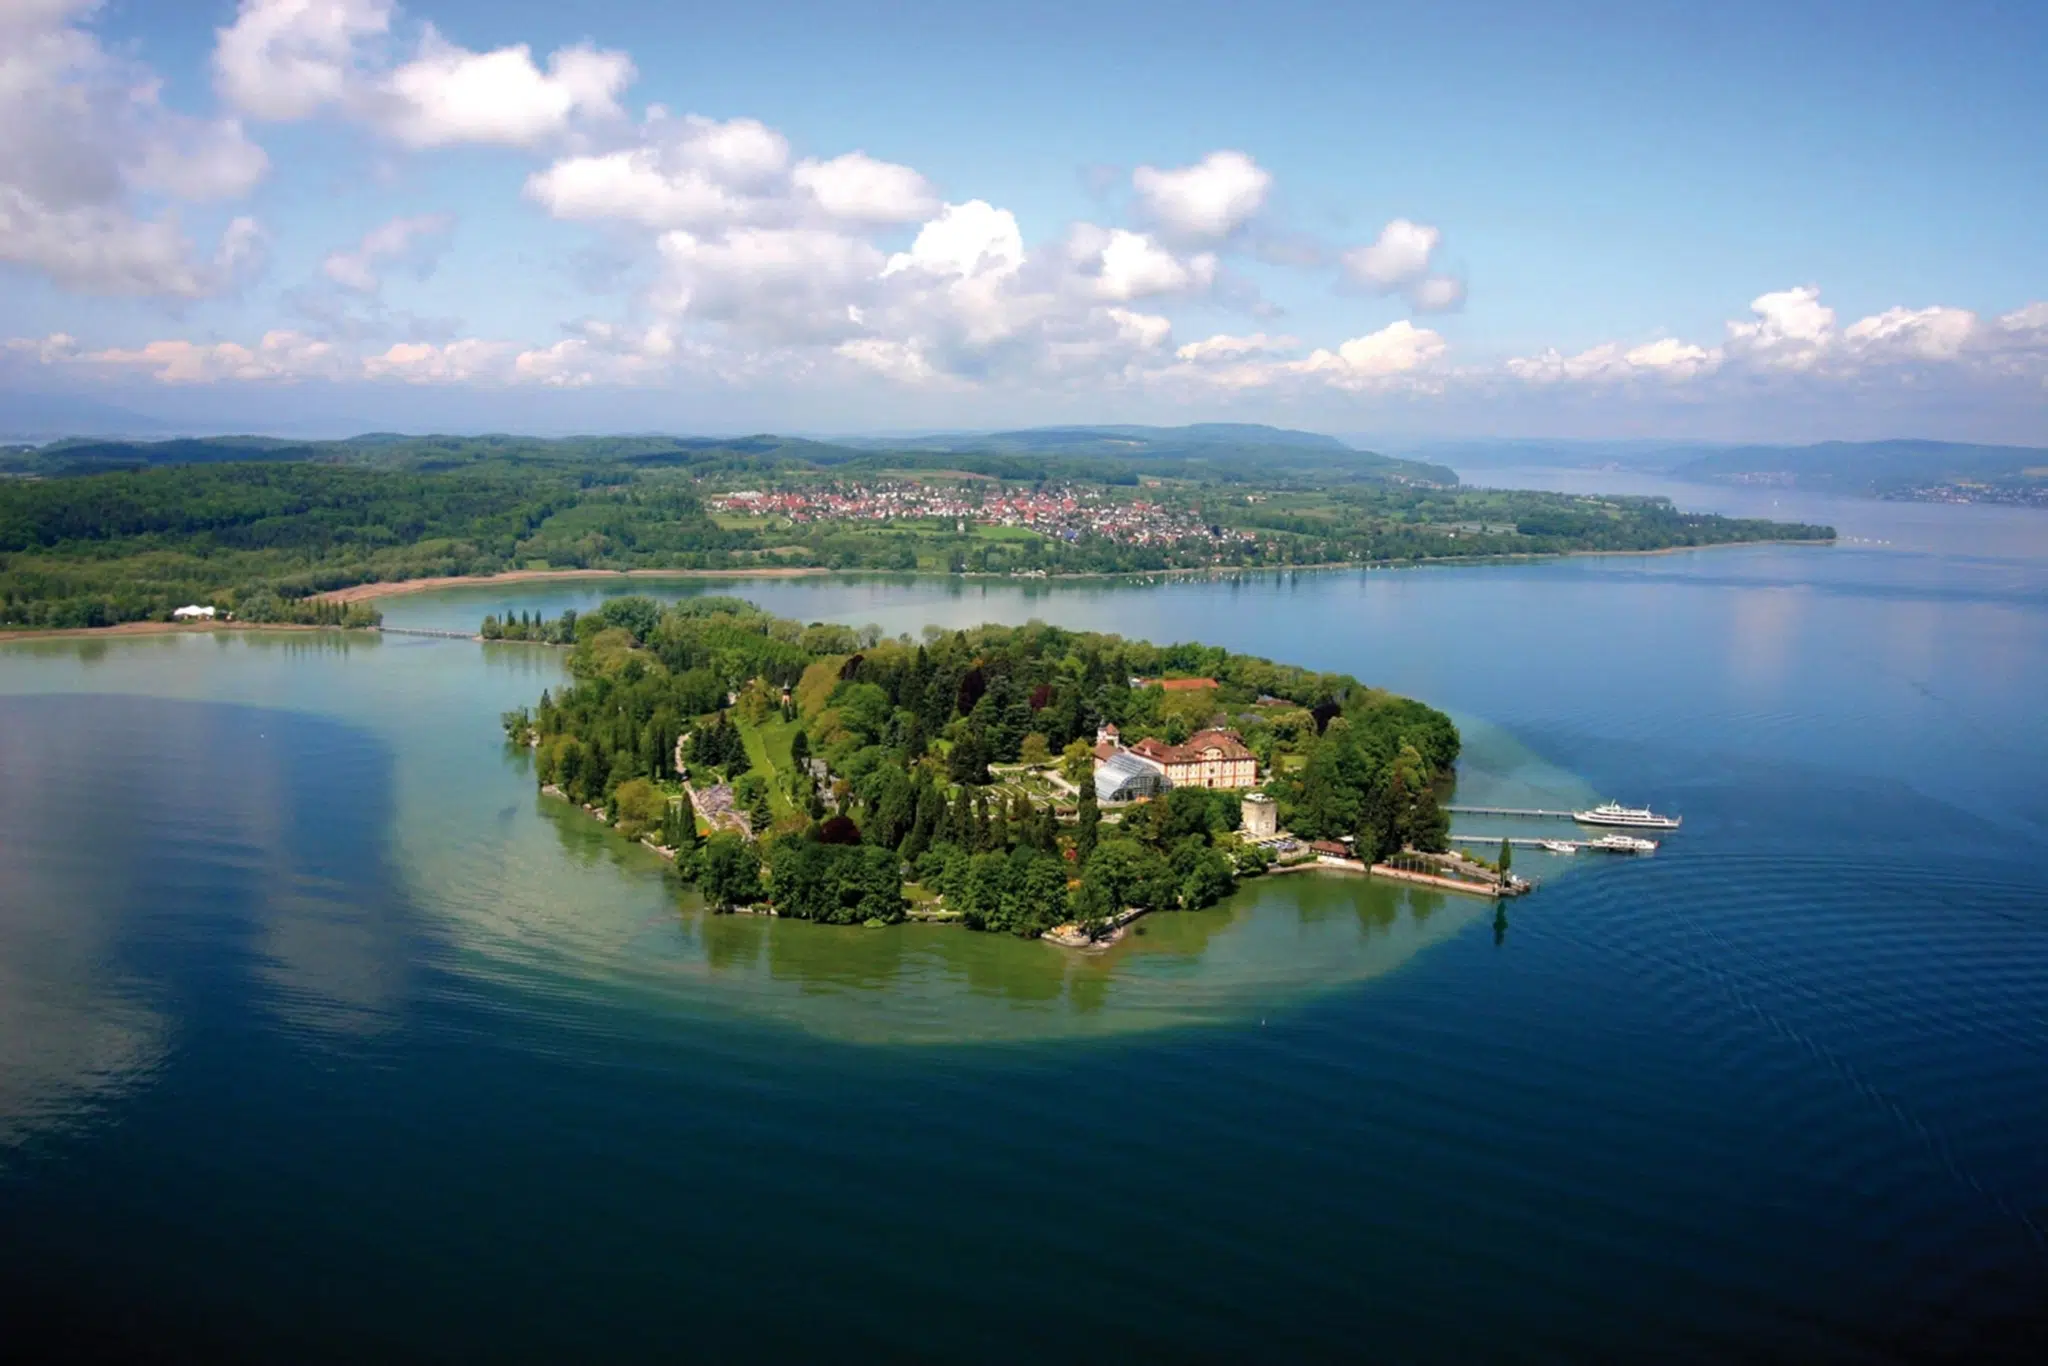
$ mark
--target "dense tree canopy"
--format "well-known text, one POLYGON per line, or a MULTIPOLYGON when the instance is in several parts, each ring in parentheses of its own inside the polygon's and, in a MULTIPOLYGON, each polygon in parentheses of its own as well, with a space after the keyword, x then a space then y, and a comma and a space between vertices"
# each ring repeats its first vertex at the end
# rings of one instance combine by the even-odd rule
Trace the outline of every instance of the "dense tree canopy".
POLYGON ((781 915, 837 923, 891 922, 905 915, 904 874, 975 928, 1031 935, 1066 922, 1098 926, 1131 909, 1190 909, 1215 903, 1264 858, 1238 842, 1240 794, 1181 787, 1106 820, 1089 776, 1065 802, 1032 799, 1012 780, 1026 745, 1045 757, 1113 722, 1129 740, 1227 724, 1254 749, 1289 826, 1305 838, 1355 839, 1361 854, 1442 847, 1446 825, 1435 794, 1458 757, 1459 734, 1443 713, 1340 674, 1319 673, 1197 644, 1165 646, 1040 625, 928 631, 919 642, 780 620, 737 598, 697 598, 666 607, 628 596, 570 620, 519 623, 533 638, 571 640, 572 686, 507 719, 508 730, 535 745, 537 778, 644 830, 675 830, 657 795, 724 783, 762 852, 735 833, 716 834, 698 852, 665 838, 714 904, 734 906, 765 898, 781 915), (1190 674, 1215 685, 1168 691, 1155 680, 1190 674), (821 759, 830 778, 820 786, 805 765, 821 759), (771 732, 785 737, 786 762, 768 746, 771 732))

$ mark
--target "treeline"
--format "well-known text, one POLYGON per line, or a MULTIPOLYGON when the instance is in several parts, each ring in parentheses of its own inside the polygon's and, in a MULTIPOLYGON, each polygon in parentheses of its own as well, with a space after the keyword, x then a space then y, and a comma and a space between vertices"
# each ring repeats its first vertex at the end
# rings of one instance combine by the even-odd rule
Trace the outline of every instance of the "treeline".
POLYGON ((1284 820, 1305 837, 1356 838, 1362 851, 1443 847, 1445 824, 1435 796, 1459 754, 1459 734, 1443 713, 1340 674, 1320 673, 1198 644, 1165 646, 1035 624, 880 640, 836 627, 779 620, 736 598, 695 599, 663 609, 646 598, 618 598, 570 622, 529 627, 574 636, 570 687, 506 718, 508 733, 534 747, 537 779, 643 833, 661 824, 683 870, 720 906, 769 900, 782 915, 847 922, 901 918, 901 888, 883 897, 879 869, 904 870, 975 927, 1030 935, 1067 921, 1098 927, 1127 908, 1176 909, 1212 904, 1265 859, 1237 842, 1239 795, 1182 788, 1106 823, 1092 787, 1090 746, 1100 725, 1114 723, 1128 741, 1152 734, 1173 743, 1208 725, 1235 728, 1264 763, 1284 820), (717 833, 699 850, 649 794, 680 804, 682 781, 729 783, 759 842, 717 833), (1046 803, 996 788, 990 765, 1061 755, 1080 786, 1069 829, 1046 803), (758 773, 746 740, 795 725, 785 772, 758 773), (1161 676, 1195 676, 1216 686, 1169 691, 1150 681, 1161 676), (788 813, 777 821, 769 813, 769 782, 783 783, 788 813), (831 807, 803 761, 823 759, 831 807))
MULTIPOLYGON (((1668 502, 1366 482, 1299 488, 1268 503, 1239 483, 1203 482, 1145 490, 1146 498, 1202 507, 1208 531, 1165 544, 1134 545, 1099 536, 993 540, 970 531, 851 521, 786 527, 721 526, 700 504, 697 480, 798 481, 944 462, 930 451, 898 456, 770 436, 734 439, 447 437, 366 436, 335 443, 283 443, 245 437, 161 443, 64 443, 8 458, 21 477, 0 478, 0 625, 92 626, 159 617, 188 602, 230 602, 263 592, 286 602, 354 584, 532 568, 654 568, 718 570, 789 566, 934 572, 1074 574, 1384 562, 1578 550, 1646 550, 1767 538, 1825 539, 1832 529, 1678 513, 1668 502), (1281 506, 1280 498, 1316 500, 1313 508, 1281 506)), ((1135 477, 1125 463, 1070 455, 987 454, 945 458, 1018 484, 1070 480, 1115 485, 1135 477)))

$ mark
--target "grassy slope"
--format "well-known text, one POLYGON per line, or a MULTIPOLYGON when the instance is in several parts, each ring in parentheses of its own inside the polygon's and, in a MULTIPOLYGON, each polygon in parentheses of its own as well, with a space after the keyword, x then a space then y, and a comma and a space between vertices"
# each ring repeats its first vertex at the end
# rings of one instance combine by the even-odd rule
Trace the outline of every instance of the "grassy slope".
POLYGON ((798 725, 793 722, 783 722, 778 715, 757 726, 734 714, 750 763, 768 781, 770 806, 778 821, 797 813, 786 791, 788 776, 794 767, 791 747, 798 725))

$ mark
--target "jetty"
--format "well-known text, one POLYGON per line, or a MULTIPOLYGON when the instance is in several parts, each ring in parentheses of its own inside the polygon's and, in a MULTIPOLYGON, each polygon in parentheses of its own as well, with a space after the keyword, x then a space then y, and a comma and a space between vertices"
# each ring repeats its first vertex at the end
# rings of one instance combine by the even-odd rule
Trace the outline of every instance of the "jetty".
POLYGON ((1570 810, 1558 810, 1488 806, 1458 805, 1446 805, 1442 809, 1451 814, 1490 815, 1571 820, 1576 818, 1577 813, 1570 810))

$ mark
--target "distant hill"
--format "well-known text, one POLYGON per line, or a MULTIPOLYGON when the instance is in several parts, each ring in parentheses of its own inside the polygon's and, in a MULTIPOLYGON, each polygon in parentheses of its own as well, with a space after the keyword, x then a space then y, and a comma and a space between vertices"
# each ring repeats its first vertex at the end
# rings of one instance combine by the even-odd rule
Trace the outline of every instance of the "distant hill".
POLYGON ((39 442, 69 435, 90 434, 98 436, 121 437, 161 435, 173 430, 170 423, 120 407, 73 395, 38 393, 0 392, 0 441, 39 442))
POLYGON ((1358 450, 1330 436, 1245 424, 1206 424, 1178 429, 1128 426, 1049 428, 1014 432, 822 441, 765 434, 738 437, 598 436, 549 439, 510 435, 410 436, 381 432, 335 441, 296 441, 244 436, 166 440, 69 439, 31 451, 0 454, 0 471, 63 476, 113 469, 255 460, 311 461, 435 472, 490 465, 667 467, 698 474, 811 468, 855 475, 889 469, 953 469, 1011 479, 1076 479, 1130 485, 1143 476, 1207 481, 1456 485, 1458 476, 1446 467, 1358 450))
POLYGON ((1707 451, 1672 468, 1678 477, 1719 482, 1780 483, 1799 488, 1883 497, 1971 497, 1974 491, 1986 500, 2000 501, 2000 492, 2019 502, 2048 499, 2048 449, 1914 440, 1891 440, 1872 442, 1830 442, 1804 446, 1741 446, 1707 451))
POLYGON ((1065 426, 981 433, 946 433, 906 438, 844 438, 842 444, 866 449, 992 455, 1056 456, 1071 460, 1112 460, 1158 475, 1229 480, 1288 477, 1455 485, 1457 475, 1445 465, 1400 459, 1353 447, 1331 435, 1253 424, 1212 423, 1175 427, 1129 425, 1065 426))

